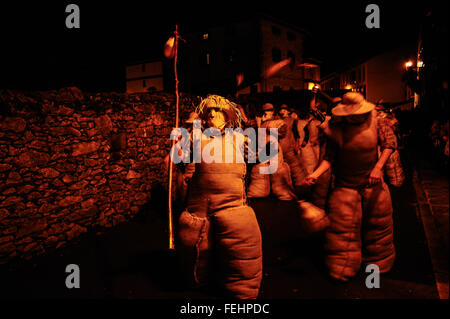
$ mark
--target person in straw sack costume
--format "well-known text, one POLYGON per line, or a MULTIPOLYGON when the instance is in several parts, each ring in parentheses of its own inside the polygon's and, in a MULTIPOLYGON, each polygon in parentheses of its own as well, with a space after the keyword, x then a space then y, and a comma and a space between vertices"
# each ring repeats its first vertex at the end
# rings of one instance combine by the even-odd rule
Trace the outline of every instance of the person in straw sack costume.
POLYGON ((328 216, 330 220, 330 225, 326 231, 325 236, 326 264, 331 277, 341 281, 346 281, 355 276, 363 262, 377 265, 381 273, 388 272, 393 265, 395 258, 395 250, 393 240, 393 233, 392 204, 389 190, 383 179, 383 168, 388 158, 397 146, 397 140, 390 126, 382 119, 377 119, 375 107, 372 103, 367 102, 360 93, 351 92, 344 94, 342 102, 332 109, 332 117, 327 128, 323 131, 327 132, 327 150, 323 160, 317 169, 307 177, 307 183, 313 185, 321 174, 331 167, 335 178, 335 186, 330 195, 328 202, 328 216), (378 157, 378 145, 381 151, 378 157))
POLYGON ((198 286, 217 286, 228 296, 241 299, 257 299, 262 278, 262 242, 260 230, 254 211, 247 203, 245 188, 246 164, 245 159, 248 154, 247 140, 241 133, 233 131, 231 138, 225 129, 239 127, 241 115, 237 105, 218 95, 210 95, 201 102, 196 111, 206 127, 214 130, 214 136, 207 136, 206 131, 196 133, 195 123, 193 135, 200 134, 199 142, 193 149, 201 149, 201 161, 195 163, 195 170, 189 182, 186 208, 179 218, 177 234, 178 238, 177 249, 182 267, 191 282, 198 286), (233 158, 229 158, 225 159, 225 154, 231 154, 233 158), (212 156, 205 157, 205 153, 212 156))
POLYGON ((270 103, 265 103, 262 107, 263 114, 260 120, 259 127, 267 129, 266 136, 268 138, 270 134, 270 129, 277 129, 278 137, 280 142, 275 145, 268 140, 270 147, 277 147, 277 159, 278 161, 277 170, 271 174, 263 174, 259 172, 262 167, 269 167, 269 161, 262 162, 257 164, 252 167, 250 177, 250 181, 247 194, 248 198, 263 198, 268 197, 272 192, 279 200, 288 201, 294 199, 293 186, 291 176, 291 169, 284 159, 284 149, 281 144, 283 139, 287 135, 288 127, 285 121, 275 115, 275 107, 270 103))
MULTIPOLYGON (((300 140, 301 146, 299 156, 300 161, 309 175, 316 169, 323 158, 326 148, 326 138, 323 129, 327 125, 323 123, 329 121, 330 117, 324 113, 319 109, 320 103, 316 103, 314 96, 311 100, 308 114, 309 114, 308 118, 299 120, 298 129, 300 133, 300 140), (317 115, 310 110, 315 109, 317 113, 323 114, 321 118, 316 118, 317 115)), ((327 199, 331 180, 331 171, 329 169, 320 176, 314 186, 310 190, 308 197, 311 202, 322 209, 325 209, 327 199)), ((338 104, 335 98, 331 106, 338 104)))
POLYGON ((298 154, 299 150, 297 149, 298 141, 300 137, 300 134, 298 130, 297 120, 289 116, 289 111, 287 105, 283 104, 280 108, 280 115, 286 126, 284 134, 280 134, 280 138, 279 142, 283 153, 284 160, 289 166, 292 179, 292 183, 298 196, 304 191, 303 183, 305 179, 308 174, 305 168, 300 161, 298 154))

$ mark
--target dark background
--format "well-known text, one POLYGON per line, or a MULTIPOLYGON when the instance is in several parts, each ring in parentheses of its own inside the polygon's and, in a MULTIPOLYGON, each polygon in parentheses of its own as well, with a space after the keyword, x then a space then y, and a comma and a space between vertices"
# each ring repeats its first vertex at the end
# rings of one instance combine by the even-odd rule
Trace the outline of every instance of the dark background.
MULTIPOLYGON (((212 1, 192 2, 123 1, 111 2, 74 0, 57 3, 25 2, 19 1, 0 7, 1 63, 0 88, 23 89, 51 89, 74 85, 89 91, 125 91, 125 65, 130 62, 148 58, 162 58, 164 41, 172 35, 176 23, 181 33, 201 29, 206 26, 223 23, 228 20, 247 17, 256 12, 266 13, 276 18, 298 26, 308 32, 304 55, 322 60, 322 75, 351 62, 388 48, 398 43, 417 42, 420 22, 428 10, 436 4, 429 1, 415 2, 401 1, 272 1, 264 4, 258 1, 212 1), (365 28, 366 6, 371 3, 376 3, 380 6, 381 29, 369 29, 365 28), (65 28, 66 6, 71 3, 79 4, 80 10, 80 29, 69 29, 65 28)), ((448 9, 448 3, 442 6, 448 9)))

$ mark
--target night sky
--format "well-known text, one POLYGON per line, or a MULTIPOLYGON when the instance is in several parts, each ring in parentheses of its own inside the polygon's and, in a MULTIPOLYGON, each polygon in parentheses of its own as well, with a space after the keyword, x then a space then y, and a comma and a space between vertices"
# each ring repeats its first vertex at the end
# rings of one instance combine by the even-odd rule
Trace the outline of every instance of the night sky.
POLYGON ((154 1, 110 1, 106 2, 73 0, 50 4, 20 2, 10 5, 1 5, 0 23, 2 60, 1 67, 0 88, 33 89, 50 89, 73 85, 92 91, 124 91, 124 64, 146 58, 162 58, 162 48, 165 41, 173 33, 175 23, 179 25, 180 33, 201 29, 206 26, 221 23, 231 19, 244 18, 255 12, 267 13, 274 17, 305 29, 310 35, 305 54, 323 61, 322 70, 325 74, 353 61, 383 50, 400 43, 417 42, 420 21, 432 4, 428 1, 419 4, 409 1, 307 1, 272 1, 263 5, 258 1, 219 1, 201 2, 185 1, 180 3, 171 1, 160 2, 154 1), (79 4, 81 13, 81 29, 67 29, 65 25, 65 6, 71 3, 79 4), (365 7, 370 3, 379 4, 381 15, 381 29, 367 29, 364 22, 366 18, 365 7))

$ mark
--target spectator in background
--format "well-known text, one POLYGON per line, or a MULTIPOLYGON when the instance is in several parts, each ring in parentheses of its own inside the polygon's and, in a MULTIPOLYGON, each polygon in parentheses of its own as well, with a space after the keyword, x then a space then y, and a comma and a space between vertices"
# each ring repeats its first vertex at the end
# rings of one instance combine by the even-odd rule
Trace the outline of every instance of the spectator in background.
POLYGON ((449 123, 448 119, 443 125, 439 120, 434 120, 431 125, 428 134, 432 148, 432 157, 435 167, 444 170, 447 174, 448 165, 449 149, 449 123))
POLYGON ((439 151, 441 155, 441 168, 448 173, 448 169, 449 149, 449 121, 447 120, 440 128, 440 147, 439 151))
POLYGON ((431 140, 432 144, 435 148, 438 148, 440 143, 439 135, 440 133, 440 127, 439 122, 438 120, 434 120, 430 128, 429 136, 431 140))

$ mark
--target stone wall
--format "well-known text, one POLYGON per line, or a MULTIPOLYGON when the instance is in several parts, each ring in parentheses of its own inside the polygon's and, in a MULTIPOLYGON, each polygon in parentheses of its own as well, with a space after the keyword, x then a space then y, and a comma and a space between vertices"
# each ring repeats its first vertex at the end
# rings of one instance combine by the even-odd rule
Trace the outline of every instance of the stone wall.
MULTIPOLYGON (((6 90, 0 91, 0 264, 8 262, 14 257, 27 259, 50 250, 58 248, 92 228, 107 228, 130 219, 150 200, 153 186, 167 183, 167 174, 162 163, 170 148, 170 132, 175 123, 175 96, 167 94, 147 94, 131 96, 113 93, 86 94, 75 88, 65 88, 57 91, 23 93, 6 90)), ((180 117, 184 118, 194 105, 194 99, 182 96, 180 106, 180 117)))

